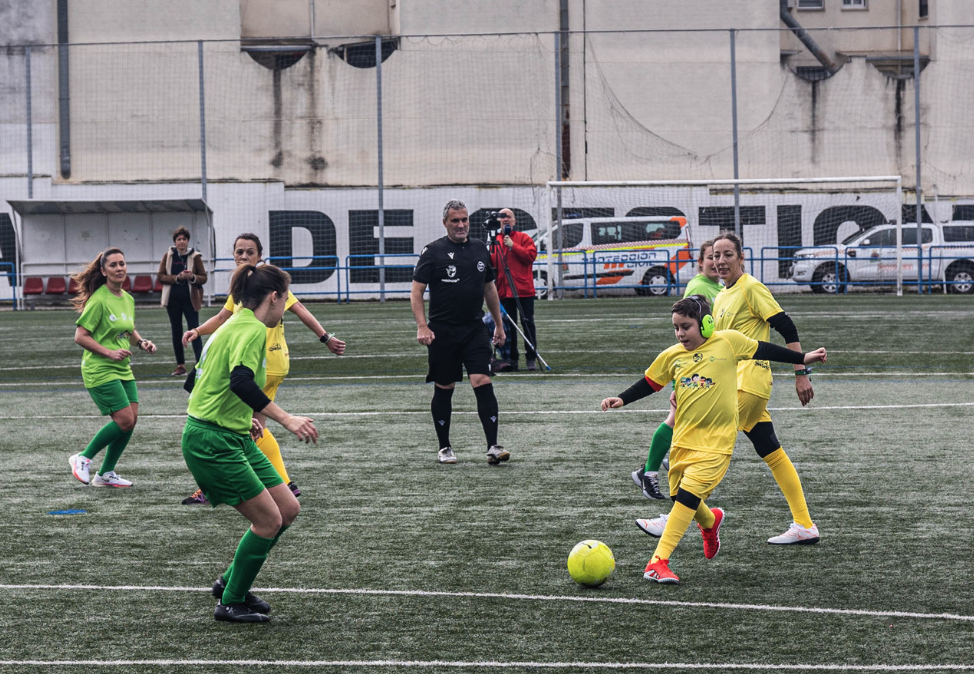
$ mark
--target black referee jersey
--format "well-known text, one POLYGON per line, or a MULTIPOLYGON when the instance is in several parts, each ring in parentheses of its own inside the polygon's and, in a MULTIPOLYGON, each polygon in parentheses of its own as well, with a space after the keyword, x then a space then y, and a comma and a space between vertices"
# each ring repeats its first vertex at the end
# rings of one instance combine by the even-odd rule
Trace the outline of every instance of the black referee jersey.
POLYGON ((480 320, 483 314, 484 285, 495 280, 494 272, 490 265, 490 256, 486 243, 477 239, 469 239, 463 243, 455 243, 445 236, 427 245, 423 250, 414 270, 413 280, 428 286, 430 295, 428 323, 463 325, 480 320))

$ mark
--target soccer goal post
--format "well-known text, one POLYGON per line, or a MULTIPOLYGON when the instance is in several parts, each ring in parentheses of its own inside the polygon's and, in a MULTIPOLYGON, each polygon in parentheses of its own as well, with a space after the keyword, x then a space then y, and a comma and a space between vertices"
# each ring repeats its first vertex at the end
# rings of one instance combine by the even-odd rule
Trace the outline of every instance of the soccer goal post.
POLYGON ((700 244, 727 230, 737 232, 743 240, 747 271, 777 292, 847 293, 850 288, 902 292, 904 276, 924 281, 916 229, 902 224, 916 222, 916 205, 903 205, 901 176, 866 176, 793 179, 614 181, 547 181, 545 218, 541 223, 536 279, 550 300, 570 292, 596 295, 625 292, 651 296, 678 295, 697 271, 696 259, 700 244))

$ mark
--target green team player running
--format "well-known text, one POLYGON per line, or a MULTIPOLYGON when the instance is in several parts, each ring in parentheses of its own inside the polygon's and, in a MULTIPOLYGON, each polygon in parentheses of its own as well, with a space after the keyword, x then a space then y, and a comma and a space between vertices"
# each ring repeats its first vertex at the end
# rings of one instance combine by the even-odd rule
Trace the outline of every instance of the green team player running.
POLYGON ((72 276, 78 287, 77 295, 72 301, 81 315, 76 322, 75 343, 85 349, 82 359, 82 376, 85 387, 103 415, 111 415, 111 420, 101 428, 83 451, 69 458, 73 476, 83 484, 101 487, 123 488, 132 486, 132 482, 120 477, 114 470, 134 431, 139 411, 137 387, 130 363, 133 345, 152 355, 157 349, 151 341, 142 338, 134 327, 134 298, 122 288, 127 275, 127 266, 123 252, 117 248, 109 248, 99 255, 81 272, 72 276), (90 479, 90 464, 101 449, 106 447, 107 451, 98 473, 90 479))
MULTIPOLYGON (((667 418, 657 428, 653 436, 644 467, 632 472, 632 479, 641 489, 646 498, 661 500, 665 498, 659 487, 659 477, 658 472, 671 445, 676 413, 675 391, 670 397, 670 406, 667 418)), ((694 295, 704 296, 711 305, 722 288, 714 261, 714 240, 707 240, 700 246, 698 261, 698 274, 687 283, 684 298, 694 295)))
POLYGON ((305 442, 317 442, 318 434, 311 418, 290 415, 264 394, 267 329, 280 323, 287 304, 290 276, 275 266, 243 264, 236 268, 229 291, 242 307, 217 330, 205 346, 195 374, 182 439, 182 454, 196 481, 211 504, 224 503, 233 507, 252 524, 239 543, 230 568, 213 584, 213 593, 219 600, 214 612, 215 620, 231 622, 269 622, 270 604, 249 591, 272 547, 297 516, 301 506, 276 469, 253 441, 260 436, 264 426, 254 417, 255 411, 276 421, 305 442))

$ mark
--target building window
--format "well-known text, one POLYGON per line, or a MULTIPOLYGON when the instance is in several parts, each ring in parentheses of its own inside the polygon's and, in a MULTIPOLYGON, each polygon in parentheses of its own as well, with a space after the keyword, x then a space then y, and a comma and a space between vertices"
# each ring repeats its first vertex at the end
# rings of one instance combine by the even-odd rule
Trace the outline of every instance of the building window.
POLYGON ((863 10, 867 9, 867 0, 842 0, 842 9, 850 9, 863 10))
POLYGON ((797 0, 797 8, 800 10, 819 10, 824 9, 824 0, 797 0))
POLYGON ((928 0, 919 0, 919 9, 918 7, 919 18, 927 18, 929 14, 929 4, 928 0))

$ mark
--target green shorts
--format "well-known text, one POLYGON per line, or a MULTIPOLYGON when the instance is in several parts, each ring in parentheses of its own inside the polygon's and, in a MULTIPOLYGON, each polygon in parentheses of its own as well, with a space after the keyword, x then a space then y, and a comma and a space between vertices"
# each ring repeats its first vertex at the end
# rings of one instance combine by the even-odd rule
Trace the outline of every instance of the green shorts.
POLYGON ((189 416, 182 435, 182 452, 187 465, 198 485, 213 506, 223 503, 234 506, 257 496, 265 489, 282 484, 283 480, 249 435, 243 435, 189 416))
POLYGON ((87 390, 98 407, 102 415, 109 415, 126 407, 133 403, 138 403, 137 383, 133 380, 114 380, 87 390))

